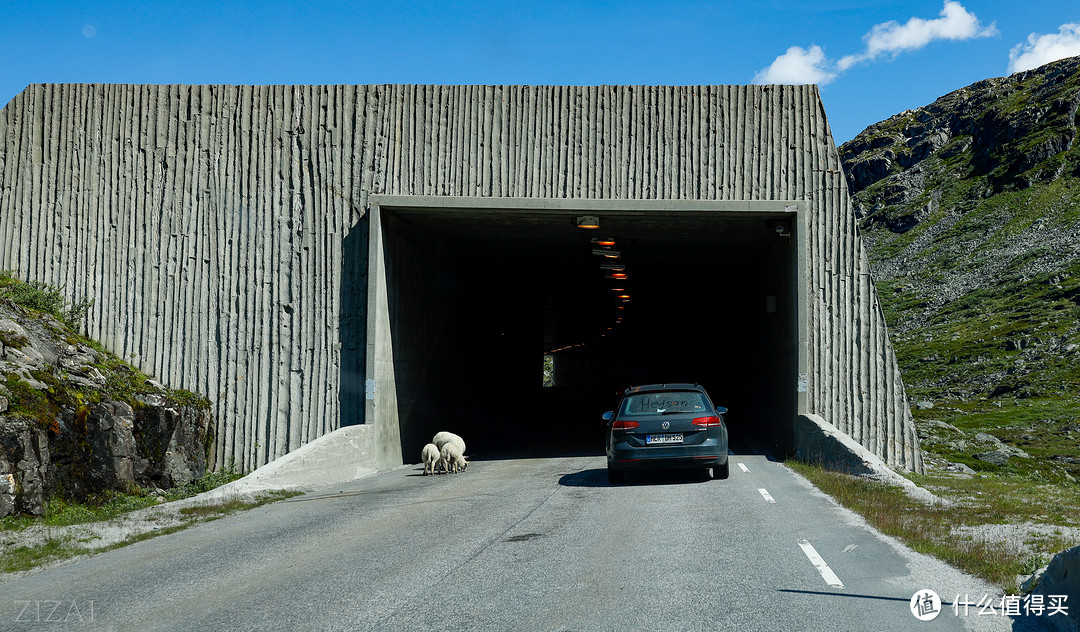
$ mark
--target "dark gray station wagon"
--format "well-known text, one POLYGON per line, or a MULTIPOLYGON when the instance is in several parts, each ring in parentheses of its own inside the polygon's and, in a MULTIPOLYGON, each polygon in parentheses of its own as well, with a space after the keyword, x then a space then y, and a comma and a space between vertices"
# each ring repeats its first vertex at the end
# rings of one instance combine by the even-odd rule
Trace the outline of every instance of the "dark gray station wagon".
POLYGON ((662 469, 711 468, 714 479, 728 478, 728 434, 722 415, 728 411, 723 407, 715 407, 702 386, 696 384, 673 383, 637 386, 626 389, 622 395, 616 410, 603 413, 608 425, 606 453, 608 477, 611 484, 624 482, 626 471, 650 468, 662 469))

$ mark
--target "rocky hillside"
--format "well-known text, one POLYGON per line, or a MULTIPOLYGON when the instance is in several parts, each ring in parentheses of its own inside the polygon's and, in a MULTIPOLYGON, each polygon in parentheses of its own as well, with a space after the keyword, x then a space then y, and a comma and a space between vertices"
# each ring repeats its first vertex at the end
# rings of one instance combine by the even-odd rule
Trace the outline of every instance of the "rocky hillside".
POLYGON ((142 493, 186 484, 205 475, 210 437, 209 401, 192 393, 168 389, 74 331, 86 306, 67 306, 58 291, 47 286, 22 283, 7 273, 0 273, 0 517, 16 513, 42 515, 47 501, 56 496, 80 502, 104 501, 112 492, 142 493))
MULTIPOLYGON (((1080 476, 1080 183, 1080 112, 1080 58, 1070 58, 1005 78, 987 79, 944 96, 928 106, 904 112, 868 128, 840 149, 879 292, 912 401, 917 403, 916 419, 971 430, 985 430, 1015 448, 1047 476, 1080 476)), ((933 432, 923 423, 924 443, 951 459, 978 467, 1007 467, 1008 458, 995 465, 972 459, 971 445, 933 432)))

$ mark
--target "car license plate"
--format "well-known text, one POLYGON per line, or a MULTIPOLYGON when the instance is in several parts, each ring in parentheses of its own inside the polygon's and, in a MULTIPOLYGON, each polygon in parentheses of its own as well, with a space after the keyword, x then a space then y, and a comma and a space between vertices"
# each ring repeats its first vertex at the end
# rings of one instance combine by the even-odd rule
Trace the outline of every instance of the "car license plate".
POLYGON ((666 434, 646 435, 646 441, 647 445, 664 444, 681 444, 683 441, 683 435, 679 433, 672 434, 666 434))

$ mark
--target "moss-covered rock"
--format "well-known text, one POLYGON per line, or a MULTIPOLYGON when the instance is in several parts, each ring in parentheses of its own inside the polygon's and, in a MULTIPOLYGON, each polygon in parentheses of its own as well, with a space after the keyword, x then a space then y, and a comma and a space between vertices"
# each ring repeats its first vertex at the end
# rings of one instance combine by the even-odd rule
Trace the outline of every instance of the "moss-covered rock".
POLYGON ((112 493, 182 486, 205 475, 212 428, 209 400, 188 391, 167 389, 142 372, 108 352, 100 344, 80 336, 59 316, 69 312, 38 296, 49 291, 47 285, 21 291, 9 273, 0 276, 0 324, 0 424, 0 517, 16 512, 41 515, 50 497, 86 502, 112 493), (15 300, 20 296, 37 296, 37 300, 22 304, 15 300), (50 312, 34 308, 44 304, 50 312))

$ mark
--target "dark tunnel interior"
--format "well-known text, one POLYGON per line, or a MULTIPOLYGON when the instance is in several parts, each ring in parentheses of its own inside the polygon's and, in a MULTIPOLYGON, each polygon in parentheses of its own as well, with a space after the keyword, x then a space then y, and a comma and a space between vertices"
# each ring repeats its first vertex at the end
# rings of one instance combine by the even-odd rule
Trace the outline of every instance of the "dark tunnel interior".
POLYGON ((403 455, 414 455, 440 429, 463 435, 472 459, 536 455, 603 453, 604 411, 614 408, 619 392, 631 385, 664 382, 702 383, 717 405, 725 406, 732 445, 786 452, 792 449, 797 356, 794 213, 692 211, 597 213, 599 228, 578 227, 582 212, 382 209, 381 218, 388 301, 403 455), (552 385, 543 385, 544 355, 552 357, 552 385))

